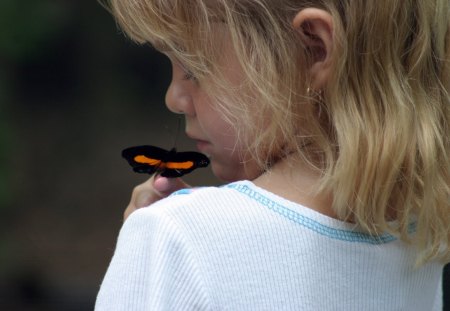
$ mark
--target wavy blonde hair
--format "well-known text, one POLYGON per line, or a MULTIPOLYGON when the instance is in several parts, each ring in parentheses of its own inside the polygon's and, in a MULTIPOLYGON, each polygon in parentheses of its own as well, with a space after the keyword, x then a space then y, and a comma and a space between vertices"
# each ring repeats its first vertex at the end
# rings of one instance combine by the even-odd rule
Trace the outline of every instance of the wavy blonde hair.
POLYGON ((419 262, 423 263, 433 259, 450 260, 450 163, 449 156, 450 96, 450 34, 449 29, 450 9, 448 0, 308 0, 109 0, 109 5, 121 28, 135 41, 164 47, 172 52, 196 77, 204 89, 217 99, 218 106, 231 124, 237 124, 238 135, 264 169, 269 166, 274 154, 294 150, 321 171, 320 191, 330 191, 334 198, 334 210, 341 219, 353 221, 372 234, 388 232, 414 244, 420 252, 419 262), (314 6, 328 11, 333 18, 334 28, 333 73, 320 97, 306 93, 310 81, 307 68, 311 63, 311 54, 298 37, 298 33, 292 26, 292 19, 300 9, 314 6), (227 38, 238 56, 245 78, 240 86, 231 86, 221 74, 224 61, 217 39, 217 23, 226 29, 227 38))

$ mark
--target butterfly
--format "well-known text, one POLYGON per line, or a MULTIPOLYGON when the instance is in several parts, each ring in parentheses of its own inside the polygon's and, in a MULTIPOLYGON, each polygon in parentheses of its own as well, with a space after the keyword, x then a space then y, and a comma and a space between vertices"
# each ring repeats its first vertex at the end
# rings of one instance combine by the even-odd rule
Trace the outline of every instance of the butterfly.
POLYGON ((175 148, 171 149, 169 151, 155 146, 145 145, 127 148, 122 151, 122 157, 126 159, 135 172, 152 174, 157 173, 164 177, 173 178, 182 176, 191 172, 197 168, 202 167, 206 167, 209 165, 210 161, 206 155, 196 152, 177 152, 175 148))

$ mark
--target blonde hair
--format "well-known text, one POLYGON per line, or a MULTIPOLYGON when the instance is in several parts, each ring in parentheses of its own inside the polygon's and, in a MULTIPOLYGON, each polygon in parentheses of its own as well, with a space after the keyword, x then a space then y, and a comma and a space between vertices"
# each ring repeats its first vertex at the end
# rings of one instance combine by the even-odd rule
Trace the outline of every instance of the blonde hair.
POLYGON ((264 169, 274 160, 273 155, 294 150, 321 170, 320 191, 330 191, 334 199, 333 207, 340 219, 353 221, 372 234, 388 232, 414 244, 420 250, 420 263, 435 259, 450 260, 450 166, 449 154, 450 98, 450 33, 449 28, 450 6, 448 0, 380 0, 374 1, 314 0, 239 0, 109 0, 109 5, 120 26, 131 38, 140 43, 162 44, 193 72, 204 89, 217 98, 219 105, 230 124, 238 124, 239 136, 264 169), (317 7, 328 11, 333 17, 334 35, 333 73, 319 97, 307 94, 310 78, 307 70, 311 55, 298 38, 298 33, 292 26, 292 18, 304 7, 317 7), (221 74, 221 48, 215 39, 217 23, 225 26, 228 39, 238 56, 245 78, 240 86, 231 86, 221 74), (312 143, 305 148, 305 141, 312 143))

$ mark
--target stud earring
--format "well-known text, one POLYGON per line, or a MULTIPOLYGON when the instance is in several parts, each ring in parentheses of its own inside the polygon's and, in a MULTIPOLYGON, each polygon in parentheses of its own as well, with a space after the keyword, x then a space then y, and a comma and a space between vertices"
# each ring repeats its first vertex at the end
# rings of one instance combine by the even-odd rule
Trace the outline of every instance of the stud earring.
POLYGON ((307 91, 307 96, 310 98, 317 108, 317 115, 319 119, 321 118, 322 114, 323 94, 323 90, 319 90, 319 91, 314 90, 310 87, 308 87, 306 93, 307 91))
POLYGON ((307 87, 307 88, 306 92, 308 97, 316 98, 317 96, 319 101, 322 101, 322 98, 323 90, 319 89, 321 90, 317 91, 311 88, 312 87, 307 87))

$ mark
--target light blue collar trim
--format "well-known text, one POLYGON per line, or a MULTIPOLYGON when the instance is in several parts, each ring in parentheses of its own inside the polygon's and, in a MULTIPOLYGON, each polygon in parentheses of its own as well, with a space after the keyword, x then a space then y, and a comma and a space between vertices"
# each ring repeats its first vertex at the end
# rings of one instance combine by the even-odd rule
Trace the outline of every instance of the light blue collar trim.
POLYGON ((331 238, 349 242, 362 243, 377 245, 388 243, 397 240, 397 238, 389 234, 384 234, 376 236, 365 233, 335 228, 322 224, 315 220, 290 209, 280 204, 249 186, 247 182, 237 182, 226 185, 225 187, 237 190, 239 192, 247 196, 276 213, 284 217, 317 233, 331 238))

